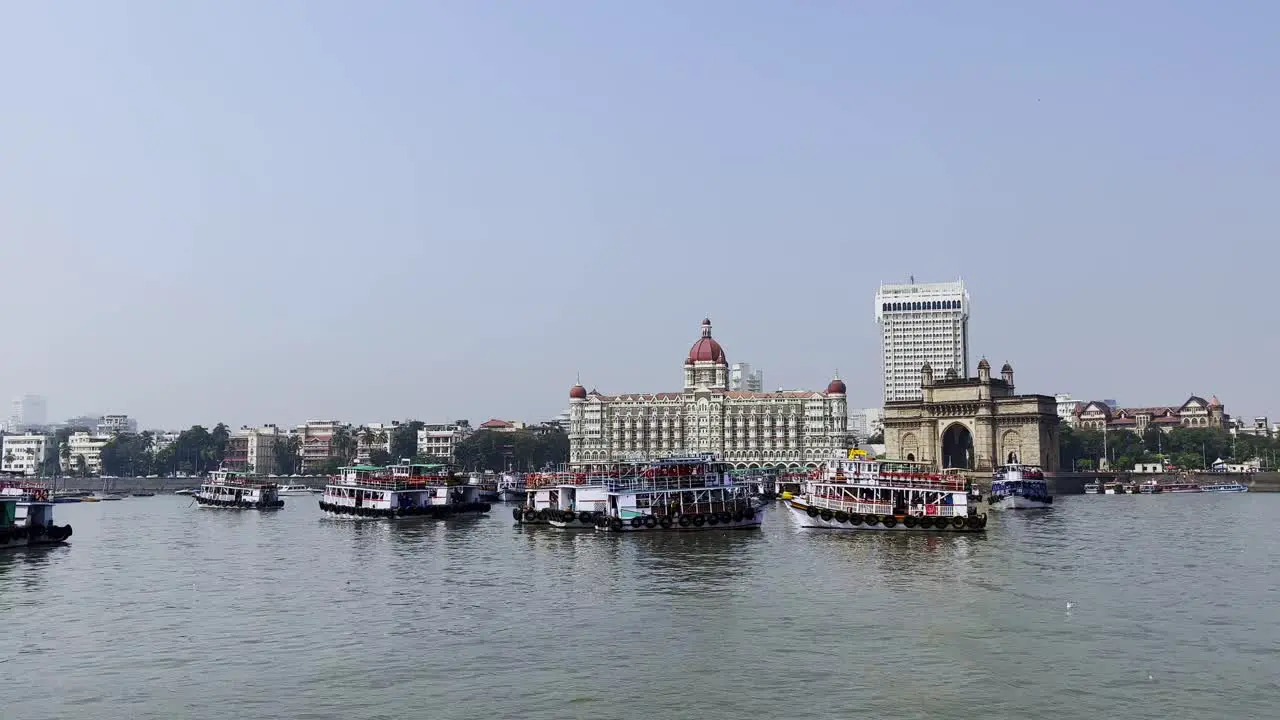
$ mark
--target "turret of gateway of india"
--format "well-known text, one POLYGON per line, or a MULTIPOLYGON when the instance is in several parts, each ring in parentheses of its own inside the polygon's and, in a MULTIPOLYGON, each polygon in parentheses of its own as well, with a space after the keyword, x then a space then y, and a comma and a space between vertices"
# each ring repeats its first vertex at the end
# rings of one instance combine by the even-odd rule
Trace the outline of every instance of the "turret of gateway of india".
POLYGON ((577 383, 570 389, 570 463, 579 466, 617 462, 650 460, 684 454, 711 453, 741 469, 759 468, 812 469, 850 446, 845 382, 835 377, 823 391, 750 392, 729 390, 729 365, 723 348, 712 336, 711 319, 702 320, 701 333, 682 363, 684 386, 681 391, 606 395, 577 383))

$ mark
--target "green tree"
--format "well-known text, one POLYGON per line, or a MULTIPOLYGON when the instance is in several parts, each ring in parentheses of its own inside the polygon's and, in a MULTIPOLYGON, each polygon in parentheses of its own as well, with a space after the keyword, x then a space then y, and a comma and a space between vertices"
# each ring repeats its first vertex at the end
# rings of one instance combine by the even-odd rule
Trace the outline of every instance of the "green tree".
MULTIPOLYGON (((355 456, 357 447, 357 441, 350 426, 342 425, 336 429, 330 439, 330 460, 336 461, 334 468, 349 464, 355 456)), ((324 466, 329 468, 329 463, 324 466)), ((336 469, 329 473, 336 472, 336 469)))
POLYGON ((299 472, 300 464, 300 438, 296 436, 290 436, 286 438, 277 438, 273 441, 272 448, 277 473, 283 475, 290 475, 299 472))
POLYGON ((417 433, 425 426, 424 422, 413 420, 398 426, 391 432, 390 443, 390 455, 395 460, 414 457, 417 453, 417 433))
POLYGON ((75 463, 76 461, 76 470, 78 477, 84 478, 88 476, 87 460, 85 455, 81 454, 76 456, 75 463))
POLYGON ((381 448, 375 448, 370 451, 369 456, 370 464, 377 466, 384 467, 392 464, 392 457, 390 453, 381 448))
POLYGON ((473 433, 455 446, 456 465, 467 470, 491 470, 497 472, 509 467, 521 470, 533 470, 566 463, 569 455, 568 435, 558 429, 540 428, 536 431, 524 430, 513 432, 502 432, 483 430, 473 433))

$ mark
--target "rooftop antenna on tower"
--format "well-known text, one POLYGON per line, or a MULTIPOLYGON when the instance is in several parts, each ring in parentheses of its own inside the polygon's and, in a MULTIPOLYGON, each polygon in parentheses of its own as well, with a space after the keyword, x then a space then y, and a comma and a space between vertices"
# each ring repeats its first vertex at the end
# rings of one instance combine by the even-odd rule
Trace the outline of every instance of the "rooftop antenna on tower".
POLYGON ((914 284, 914 275, 909 275, 910 284, 914 284))

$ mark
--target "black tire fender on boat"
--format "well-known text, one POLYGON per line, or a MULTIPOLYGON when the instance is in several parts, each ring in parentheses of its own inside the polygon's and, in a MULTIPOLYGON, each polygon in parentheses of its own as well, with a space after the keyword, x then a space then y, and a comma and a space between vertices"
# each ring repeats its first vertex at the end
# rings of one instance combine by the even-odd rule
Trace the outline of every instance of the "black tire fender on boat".
POLYGON ((593 519, 592 513, 584 510, 578 514, 578 521, 584 524, 590 524, 593 519))
POLYGON ((918 519, 918 527, 922 529, 929 529, 933 528, 933 519, 927 516, 923 516, 918 519))
POLYGON ((522 519, 522 509, 517 507, 512 510, 513 517, 516 522, 520 522, 522 519))
POLYGON ((673 523, 671 517, 665 516, 659 520, 659 525, 664 529, 670 529, 673 523))
POLYGON ((858 513, 854 512, 848 514, 848 522, 853 525, 857 525, 862 523, 863 519, 862 515, 858 513))
POLYGON ((677 520, 678 525, 681 527, 688 527, 692 521, 690 516, 684 515, 680 515, 677 520))
POLYGON ((907 528, 912 529, 918 527, 918 520, 915 516, 907 515, 903 520, 903 525, 907 528))
POLYGON ((631 518, 630 524, 632 528, 640 528, 643 523, 643 519, 638 516, 631 518))
POLYGON ((959 516, 955 516, 951 521, 951 525, 956 529, 960 529, 964 527, 965 523, 965 518, 959 516))
POLYGON ((819 512, 817 508, 809 507, 805 510, 809 517, 816 517, 819 512))
POLYGON ((887 515, 882 518, 882 525, 886 528, 894 528, 897 524, 897 518, 891 515, 887 515))
POLYGON ((711 526, 719 525, 719 517, 714 513, 710 513, 705 516, 707 524, 711 526))
POLYGON ((821 520, 828 522, 832 520, 834 515, 830 510, 825 510, 825 509, 820 512, 821 520))
POLYGON ((616 517, 610 519, 609 526, 612 530, 617 531, 621 531, 623 528, 623 523, 621 519, 616 517))
POLYGON ((545 522, 550 519, 550 513, 548 509, 544 508, 544 509, 538 511, 537 516, 538 520, 545 522))
POLYGON ((658 522, 654 516, 650 515, 651 516, 647 516, 644 522, 645 527, 651 529, 657 526, 658 522))
POLYGON ((700 514, 695 514, 692 519, 692 523, 697 527, 701 527, 707 523, 707 519, 704 515, 700 514))
POLYGON ((730 513, 726 512, 722 512, 720 515, 720 519, 722 524, 731 524, 734 520, 734 516, 730 513))
POLYGON ((849 514, 844 511, 836 511, 833 515, 835 520, 840 523, 844 524, 849 522, 849 514))
POLYGON ((875 514, 867 514, 864 519, 864 522, 869 526, 873 526, 877 525, 879 521, 879 517, 875 514))

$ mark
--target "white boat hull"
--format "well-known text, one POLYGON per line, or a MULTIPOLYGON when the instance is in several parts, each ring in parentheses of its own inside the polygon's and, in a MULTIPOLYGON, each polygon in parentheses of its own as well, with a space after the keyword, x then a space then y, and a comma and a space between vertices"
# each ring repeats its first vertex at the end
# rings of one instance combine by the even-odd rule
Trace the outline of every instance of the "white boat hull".
POLYGON ((1006 496, 990 504, 990 509, 1001 510, 1044 509, 1053 508, 1052 502, 1048 502, 1036 500, 1021 496, 1014 495, 1012 496, 1006 496))
MULTIPOLYGON (((930 527, 923 527, 918 524, 914 527, 908 527, 903 523, 895 521, 892 527, 886 527, 882 522, 871 525, 864 522, 855 525, 850 522, 841 522, 833 516, 829 519, 824 519, 822 515, 810 516, 807 507, 786 499, 785 503, 793 516, 802 528, 868 532, 954 532, 963 533, 982 532, 985 528, 985 516, 980 516, 982 526, 972 526, 969 518, 962 518, 962 527, 955 527, 953 518, 940 516, 926 516, 930 527)), ((916 519, 917 524, 922 519, 916 519)))

